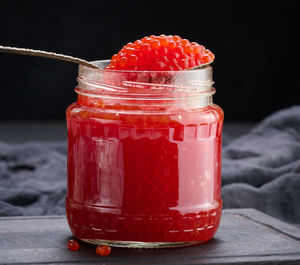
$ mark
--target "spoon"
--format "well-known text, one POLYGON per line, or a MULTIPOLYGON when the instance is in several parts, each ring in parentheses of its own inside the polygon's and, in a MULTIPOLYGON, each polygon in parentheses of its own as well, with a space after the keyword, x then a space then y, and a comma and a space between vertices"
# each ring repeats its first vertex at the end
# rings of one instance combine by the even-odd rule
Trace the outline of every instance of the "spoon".
MULTIPOLYGON (((46 51, 30 49, 26 48, 19 48, 15 47, 3 46, 0 45, 0 52, 5 53, 9 53, 25 55, 41 57, 54 59, 71 62, 78 64, 84 65, 92 68, 99 69, 99 68, 100 67, 95 64, 82 59, 67 55, 60 54, 46 51)), ((201 69, 207 65, 211 64, 212 62, 203 64, 200 65, 192 68, 184 69, 187 70, 196 70, 201 69)))

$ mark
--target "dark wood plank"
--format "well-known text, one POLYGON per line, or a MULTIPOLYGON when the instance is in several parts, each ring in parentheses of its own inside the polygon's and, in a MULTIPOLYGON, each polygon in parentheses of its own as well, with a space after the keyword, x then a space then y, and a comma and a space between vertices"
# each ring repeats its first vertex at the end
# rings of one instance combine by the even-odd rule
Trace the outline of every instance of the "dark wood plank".
POLYGON ((96 255, 94 245, 87 244, 82 242, 80 251, 72 252, 67 249, 67 241, 72 236, 64 216, 32 217, 7 217, 0 218, 0 264, 89 264, 93 263, 110 264, 214 264, 300 264, 300 229, 290 225, 252 209, 224 210, 220 227, 214 239, 204 245, 174 249, 162 249, 146 250, 113 248, 111 255, 107 257, 100 257, 96 255))

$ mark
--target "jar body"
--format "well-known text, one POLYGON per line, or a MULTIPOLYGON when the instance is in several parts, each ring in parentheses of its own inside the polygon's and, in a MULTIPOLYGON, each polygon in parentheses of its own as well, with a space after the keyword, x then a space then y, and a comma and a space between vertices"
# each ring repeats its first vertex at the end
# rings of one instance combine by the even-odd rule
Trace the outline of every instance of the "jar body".
MULTIPOLYGON (((221 187, 221 140, 223 121, 223 112, 220 107, 212 103, 211 94, 204 101, 194 98, 182 97, 178 106, 172 98, 166 105, 164 99, 159 107, 154 94, 150 95, 155 100, 138 100, 138 107, 135 100, 128 100, 127 91, 120 101, 121 94, 118 89, 117 97, 95 96, 88 93, 79 93, 78 101, 67 108, 68 148, 68 180, 66 204, 67 219, 72 232, 78 238, 92 243, 131 247, 162 247, 183 246, 197 244, 210 240, 218 228, 222 210, 221 187)), ((140 82, 138 86, 144 88, 146 82, 140 82)), ((134 90, 136 97, 143 94, 134 90)))
POLYGON ((128 114, 108 113, 100 109, 92 108, 75 103, 68 108, 67 114, 68 136, 68 190, 66 211, 71 229, 75 236, 81 239, 98 239, 114 241, 165 242, 205 242, 212 238, 218 227, 222 208, 221 193, 221 135, 223 118, 222 111, 218 106, 213 105, 191 111, 168 114, 128 114))

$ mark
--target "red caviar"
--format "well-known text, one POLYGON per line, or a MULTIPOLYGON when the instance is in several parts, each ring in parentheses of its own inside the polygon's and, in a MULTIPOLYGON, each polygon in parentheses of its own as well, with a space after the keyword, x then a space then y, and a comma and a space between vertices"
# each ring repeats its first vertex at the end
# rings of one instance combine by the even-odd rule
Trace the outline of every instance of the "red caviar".
MULTIPOLYGON (((96 109, 83 105, 73 104, 67 111, 69 156, 68 161, 68 185, 67 214, 73 233, 79 238, 151 242, 202 241, 208 241, 216 231, 219 223, 222 205, 220 194, 221 183, 220 179, 221 135, 223 115, 222 110, 216 106, 210 106, 191 112, 159 115, 140 115, 99 113, 96 109)), ((79 104, 84 102, 79 97, 79 104)))
POLYGON ((96 248, 96 253, 99 255, 104 256, 108 256, 111 252, 111 248, 108 246, 102 245, 98 245, 96 248))
MULTIPOLYGON (((135 64, 138 70, 145 69, 156 69, 150 60, 146 60, 145 54, 153 56, 152 51, 160 52, 161 46, 168 45, 167 51, 180 46, 181 53, 170 53, 170 57, 193 52, 193 45, 177 36, 167 37, 147 37, 144 42, 153 40, 151 50, 141 44, 137 61, 128 55, 133 51, 136 56, 139 47, 124 49, 124 57, 113 57, 108 71, 80 68, 77 91, 79 100, 67 109, 68 144, 68 191, 66 201, 66 213, 71 230, 77 238, 90 241, 112 242, 121 245, 141 242, 141 247, 154 246, 158 247, 163 243, 168 246, 175 244, 179 245, 196 244, 210 240, 217 230, 220 220, 222 208, 221 189, 221 139, 223 120, 223 110, 212 102, 212 68, 208 67, 195 71, 153 72, 149 71, 114 71, 110 69, 130 69, 135 64)), ((192 66, 190 58, 186 57, 187 62, 184 68, 192 66)), ((165 66, 175 67, 168 59, 165 66)), ((159 64, 162 57, 157 53, 159 64)), ((214 56, 209 55, 208 62, 214 56)))
POLYGON ((68 249, 72 251, 78 251, 80 247, 79 242, 75 239, 70 239, 68 242, 68 249))
POLYGON ((148 37, 145 37, 132 43, 130 42, 121 49, 117 54, 113 55, 111 62, 107 69, 118 70, 154 70, 158 71, 181 70, 194 67, 206 63, 211 63, 214 59, 214 54, 203 46, 195 42, 191 43, 188 39, 183 39, 179 36, 165 35, 156 36, 152 35, 148 37))

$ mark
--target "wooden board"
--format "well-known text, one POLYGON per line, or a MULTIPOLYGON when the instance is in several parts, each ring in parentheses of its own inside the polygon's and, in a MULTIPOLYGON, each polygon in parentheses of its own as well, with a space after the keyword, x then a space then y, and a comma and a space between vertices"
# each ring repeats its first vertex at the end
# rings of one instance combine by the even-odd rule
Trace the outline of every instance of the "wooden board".
POLYGON ((0 264, 89 264, 93 263, 108 264, 175 264, 248 264, 300 264, 300 229, 285 223, 252 209, 236 209, 234 210, 224 210, 220 227, 213 240, 205 244, 190 247, 171 249, 156 249, 148 250, 113 248, 110 256, 104 258, 95 254, 95 246, 82 242, 80 251, 72 252, 67 249, 68 239, 72 236, 64 216, 26 217, 0 217, 0 264))

